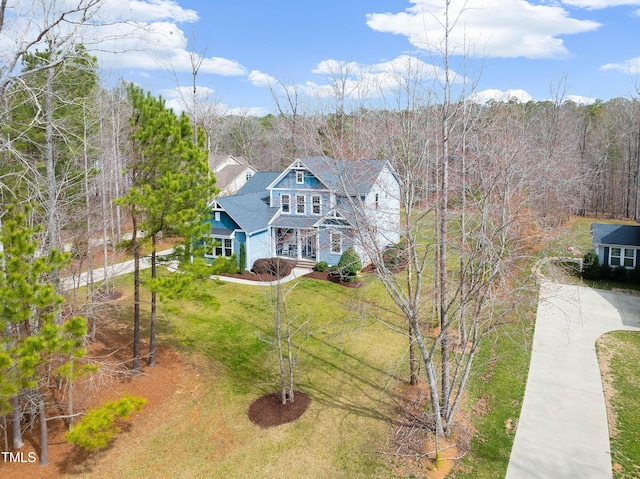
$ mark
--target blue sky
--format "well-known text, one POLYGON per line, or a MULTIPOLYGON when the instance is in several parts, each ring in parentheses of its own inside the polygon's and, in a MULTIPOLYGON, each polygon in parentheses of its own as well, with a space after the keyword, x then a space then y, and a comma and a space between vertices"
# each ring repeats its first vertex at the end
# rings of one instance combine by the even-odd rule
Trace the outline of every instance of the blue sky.
MULTIPOLYGON (((321 2, 294 0, 105 0, 97 18, 111 25, 83 35, 84 40, 99 57, 107 77, 133 81, 155 94, 162 94, 173 107, 180 108, 178 88, 191 86, 189 50, 202 55, 203 61, 197 81, 200 97, 218 103, 219 112, 262 114, 275 111, 268 85, 294 85, 303 103, 328 96, 331 73, 346 72, 350 94, 375 97, 382 88, 393 89, 395 78, 408 68, 424 71, 427 78, 434 75, 433 63, 440 65, 439 51, 443 0, 325 0, 321 2)), ((636 95, 634 87, 640 63, 640 0, 451 0, 451 13, 459 19, 449 38, 459 55, 452 56, 451 71, 475 82, 474 95, 479 99, 511 97, 544 101, 560 88, 564 98, 589 99, 636 95)))

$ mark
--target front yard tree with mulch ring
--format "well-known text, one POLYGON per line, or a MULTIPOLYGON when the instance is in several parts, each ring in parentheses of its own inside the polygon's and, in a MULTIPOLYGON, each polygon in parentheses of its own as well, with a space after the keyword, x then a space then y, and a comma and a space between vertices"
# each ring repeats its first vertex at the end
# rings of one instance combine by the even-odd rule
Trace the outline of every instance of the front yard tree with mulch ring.
POLYGON ((295 289, 299 282, 295 282, 285 285, 279 279, 270 287, 270 298, 274 322, 274 338, 270 341, 277 353, 278 366, 279 392, 267 394, 254 401, 249 408, 248 415, 252 421, 262 427, 269 427, 291 422, 299 418, 307 408, 310 401, 309 396, 294 389, 294 376, 296 361, 296 353, 300 348, 293 343, 294 338, 305 326, 310 320, 297 321, 298 316, 288 312, 286 302, 288 294, 295 289))

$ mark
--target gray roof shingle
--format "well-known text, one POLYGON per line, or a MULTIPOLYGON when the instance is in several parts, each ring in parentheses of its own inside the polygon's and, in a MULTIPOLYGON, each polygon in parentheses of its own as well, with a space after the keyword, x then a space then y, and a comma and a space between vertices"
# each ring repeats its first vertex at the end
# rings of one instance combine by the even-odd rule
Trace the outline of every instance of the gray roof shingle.
POLYGON ((640 246, 640 226, 612 224, 592 223, 591 227, 591 231, 594 244, 620 245, 623 246, 640 246))

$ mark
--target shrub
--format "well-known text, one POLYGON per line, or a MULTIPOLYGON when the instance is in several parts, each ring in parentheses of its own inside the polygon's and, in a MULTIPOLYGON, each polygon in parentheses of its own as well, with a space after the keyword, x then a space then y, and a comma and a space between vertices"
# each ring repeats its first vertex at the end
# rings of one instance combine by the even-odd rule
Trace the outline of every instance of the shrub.
POLYGON ((618 282, 626 282, 628 279, 628 274, 626 268, 623 266, 617 266, 612 270, 611 275, 611 279, 618 282))
POLYGON ((215 275, 220 274, 233 274, 238 272, 238 263, 234 252, 231 257, 226 257, 220 256, 215 258, 211 264, 211 273, 215 275))
POLYGON ((145 403, 146 399, 139 397, 126 396, 119 400, 106 403, 104 406, 91 410, 86 414, 66 436, 71 443, 79 446, 87 450, 101 449, 107 446, 113 437, 120 429, 116 422, 117 419, 126 420, 131 412, 140 410, 145 403))
POLYGON ((327 271, 328 267, 328 263, 324 261, 321 261, 316 263, 313 269, 316 271, 320 272, 324 272, 327 271))
POLYGON ((629 280, 634 284, 640 284, 640 267, 637 267, 633 269, 628 271, 629 276, 629 280))
POLYGON ((239 258, 239 273, 242 274, 245 272, 246 258, 246 248, 244 243, 240 243, 239 258))
POLYGON ((339 277, 341 281, 347 281, 352 282, 356 280, 358 272, 362 269, 362 265, 360 257, 354 249, 350 246, 342 255, 335 269, 331 274, 339 277))
POLYGON ((599 263, 599 259, 597 253, 593 250, 591 250, 585 254, 583 261, 582 278, 590 280, 599 280, 601 277, 601 268, 599 263))
POLYGON ((604 281, 610 280, 612 277, 612 271, 611 266, 607 263, 603 263, 605 264, 600 265, 600 279, 604 281))
POLYGON ((279 277, 284 277, 290 274, 296 264, 292 261, 276 257, 271 258, 265 258, 256 260, 253 266, 253 272, 257 274, 267 274, 279 277))
POLYGON ((406 255, 407 257, 406 251, 407 245, 405 240, 401 240, 400 242, 390 247, 383 252, 383 257, 384 265, 389 269, 393 269, 403 265, 407 262, 406 255))

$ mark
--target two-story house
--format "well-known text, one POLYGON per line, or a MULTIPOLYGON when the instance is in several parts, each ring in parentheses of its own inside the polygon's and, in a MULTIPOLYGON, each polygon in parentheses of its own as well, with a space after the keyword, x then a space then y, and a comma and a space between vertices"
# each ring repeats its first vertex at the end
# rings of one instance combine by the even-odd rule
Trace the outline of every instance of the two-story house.
POLYGON ((211 231, 210 236, 213 247, 208 252, 207 257, 239 255, 240 245, 244 243, 247 265, 248 270, 257 259, 278 256, 309 264, 324 261, 331 265, 336 264, 345 250, 351 246, 367 261, 367 250, 363 243, 383 247, 399 242, 399 184, 387 160, 336 160, 326 157, 313 157, 296 160, 281 173, 256 172, 235 195, 216 198, 212 204, 211 231))

